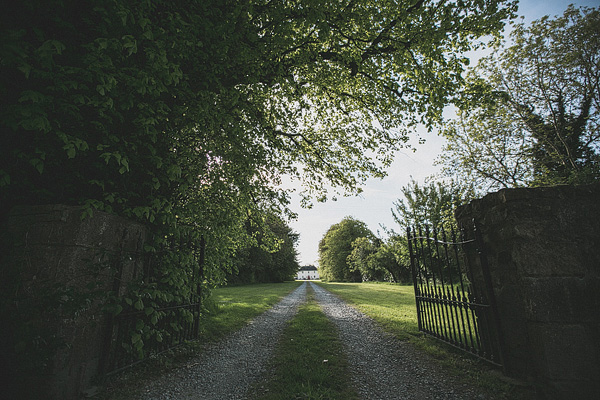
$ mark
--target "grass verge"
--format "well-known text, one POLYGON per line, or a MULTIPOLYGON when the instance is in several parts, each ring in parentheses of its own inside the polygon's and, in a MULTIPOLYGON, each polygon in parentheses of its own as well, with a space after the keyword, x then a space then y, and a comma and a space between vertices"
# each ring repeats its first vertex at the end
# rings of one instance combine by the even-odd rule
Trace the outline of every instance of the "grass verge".
POLYGON ((131 399, 141 392, 146 384, 175 368, 181 367, 189 363, 192 358, 198 355, 206 344, 216 341, 241 328, 252 319, 269 309, 282 298, 299 286, 303 282, 286 282, 284 283, 247 285, 218 288, 213 290, 207 304, 208 312, 202 323, 199 339, 172 350, 156 358, 149 360, 108 379, 104 385, 104 390, 95 398, 103 400, 122 400, 131 399))
POLYGON ((519 382, 505 378, 498 369, 479 359, 425 335, 418 330, 414 291, 412 286, 406 285, 379 283, 328 283, 320 282, 319 285, 337 295, 344 300, 375 320, 387 331, 393 334, 401 340, 407 340, 423 351, 434 357, 450 373, 466 383, 477 385, 491 394, 491 398, 502 399, 528 400, 536 398, 532 389, 519 382))
POLYGON ((358 395, 351 386, 348 363, 335 327, 322 312, 320 307, 314 299, 313 289, 309 286, 307 296, 307 302, 301 306, 297 314, 288 324, 276 349, 274 358, 271 362, 270 367, 271 371, 266 381, 255 386, 253 398, 257 400, 277 400, 300 399, 314 400, 321 399, 332 399, 349 400, 358 399, 358 395))
POLYGON ((259 284, 225 287, 213 290, 211 297, 211 309, 209 315, 202 324, 199 342, 208 342, 217 340, 243 327, 246 323, 269 309, 286 295, 303 283, 299 281, 273 284, 259 284))

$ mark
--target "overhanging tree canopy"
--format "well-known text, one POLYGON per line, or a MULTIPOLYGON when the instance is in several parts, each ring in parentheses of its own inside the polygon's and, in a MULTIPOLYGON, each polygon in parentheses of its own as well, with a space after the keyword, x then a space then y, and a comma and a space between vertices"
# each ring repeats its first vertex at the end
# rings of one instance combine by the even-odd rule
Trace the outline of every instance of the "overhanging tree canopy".
POLYGON ((4 208, 19 202, 61 201, 72 202, 93 201, 93 206, 146 217, 166 219, 184 205, 232 200, 253 203, 262 198, 282 200, 275 189, 282 172, 304 179, 310 195, 322 195, 326 181, 352 192, 370 174, 381 175, 393 149, 400 145, 407 131, 393 129, 423 122, 431 125, 461 83, 461 73, 467 60, 457 54, 472 47, 473 39, 499 31, 505 18, 515 10, 511 1, 289 1, 103 1, 38 1, 16 2, 2 16, 1 70, 2 124, 0 180, 4 208), (370 154, 383 163, 377 164, 364 154, 370 154))

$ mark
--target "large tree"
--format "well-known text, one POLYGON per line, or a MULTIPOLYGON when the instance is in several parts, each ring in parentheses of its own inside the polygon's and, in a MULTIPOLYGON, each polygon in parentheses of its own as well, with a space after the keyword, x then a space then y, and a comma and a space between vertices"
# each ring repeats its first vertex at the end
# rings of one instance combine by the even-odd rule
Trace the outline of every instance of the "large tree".
POLYGON ((493 54, 481 60, 470 79, 479 94, 482 87, 487 88, 487 95, 481 103, 466 102, 459 119, 446 127, 445 132, 449 143, 442 158, 449 175, 457 175, 477 181, 481 190, 528 185, 539 185, 592 182, 600 177, 600 10, 587 8, 577 9, 571 6, 561 16, 553 19, 545 17, 527 27, 523 24, 516 25, 510 36, 512 44, 499 46, 493 54))
POLYGON ((360 238, 366 238, 368 242, 374 240, 375 236, 368 228, 364 222, 355 219, 351 217, 345 217, 342 221, 330 227, 319 243, 319 274, 322 279, 328 281, 345 281, 358 282, 362 281, 362 275, 361 271, 353 266, 349 258, 353 250, 353 243, 360 238))
POLYGON ((512 0, 467 0, 460 3, 428 0, 364 1, 150 0, 31 0, 7 4, 0 18, 0 221, 15 204, 63 203, 84 205, 87 214, 99 209, 135 218, 154 226, 157 240, 178 234, 179 227, 186 226, 205 236, 208 244, 206 272, 218 280, 228 257, 244 242, 246 218, 266 208, 278 212, 286 209, 288 194, 278 186, 284 173, 304 182, 307 198, 325 199, 328 183, 350 194, 370 175, 380 176, 406 138, 408 128, 422 121, 431 127, 462 84, 462 73, 467 60, 461 53, 477 45, 477 39, 498 32, 516 7, 512 0))
POLYGON ((296 247, 299 237, 281 218, 274 215, 266 215, 265 217, 269 232, 265 232, 252 224, 252 218, 247 221, 246 228, 253 239, 247 246, 239 250, 232 270, 227 275, 227 283, 234 283, 281 282, 293 279, 300 267, 298 263, 296 247))
POLYGON ((45 202, 83 202, 93 199, 92 206, 148 218, 168 218, 176 207, 181 217, 190 202, 201 201, 203 206, 214 204, 213 197, 253 195, 281 199, 273 190, 283 172, 305 180, 309 194, 323 195, 326 180, 350 192, 370 174, 380 175, 391 158, 391 151, 402 143, 405 131, 393 130, 419 122, 432 123, 461 84, 461 73, 467 60, 458 54, 472 47, 474 39, 498 31, 515 7, 510 1, 464 1, 459 4, 434 1, 294 1, 290 2, 206 0, 148 1, 39 1, 15 2, 2 15, 1 69, 1 150, 0 180, 3 208, 18 203, 45 202), (371 154, 383 163, 377 164, 364 154, 371 154))
POLYGON ((413 179, 409 184, 403 187, 402 192, 405 198, 396 200, 392 213, 394 219, 399 225, 403 232, 408 228, 415 228, 416 226, 429 225, 438 228, 443 225, 452 224, 454 220, 454 211, 456 207, 466 203, 473 198, 473 192, 470 186, 463 186, 456 182, 434 181, 424 184, 420 184, 413 179))

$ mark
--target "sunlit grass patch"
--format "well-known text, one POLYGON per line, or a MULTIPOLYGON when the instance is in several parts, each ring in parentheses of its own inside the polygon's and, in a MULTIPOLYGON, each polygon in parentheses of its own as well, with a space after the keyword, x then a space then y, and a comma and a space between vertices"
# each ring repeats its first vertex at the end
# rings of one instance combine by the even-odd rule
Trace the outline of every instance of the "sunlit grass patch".
POLYGON ((347 360, 342 348, 335 326, 329 321, 313 298, 312 290, 309 286, 307 302, 301 306, 298 313, 288 324, 278 345, 274 359, 271 363, 271 371, 267 381, 255 387, 254 398, 262 400, 314 399, 331 399, 350 400, 359 398, 350 383, 347 360))
POLYGON ((269 309, 290 292, 303 283, 297 281, 272 284, 258 284, 217 288, 213 290, 210 300, 210 314, 202 321, 201 330, 201 342, 219 339, 228 333, 238 330, 251 320, 269 309))
POLYGON ((385 329, 394 334, 400 339, 405 340, 413 336, 421 336, 418 327, 414 293, 412 286, 375 283, 318 283, 323 287, 338 295, 346 301, 381 324, 385 329))

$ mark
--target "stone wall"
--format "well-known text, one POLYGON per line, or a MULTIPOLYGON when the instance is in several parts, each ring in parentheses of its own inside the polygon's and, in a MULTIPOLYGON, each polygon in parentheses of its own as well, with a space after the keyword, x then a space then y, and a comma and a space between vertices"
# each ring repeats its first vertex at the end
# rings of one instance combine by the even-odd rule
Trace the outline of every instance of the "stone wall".
POLYGON ((0 290, 10 291, 2 306, 3 316, 14 331, 12 335, 5 333, 2 350, 7 376, 12 373, 15 393, 31 390, 37 385, 41 389, 28 394, 51 399, 75 399, 90 386, 93 377, 97 374, 103 351, 103 342, 106 326, 105 315, 101 310, 102 295, 123 285, 142 268, 140 255, 147 233, 144 226, 106 213, 95 212, 93 217, 82 219, 80 208, 61 205, 15 207, 2 228, 3 251, 1 255, 0 290), (31 376, 18 376, 36 364, 35 353, 29 364, 24 366, 24 358, 31 357, 31 351, 39 351, 40 359, 46 350, 52 353, 46 368, 30 370, 31 376))
POLYGON ((542 397, 551 399, 600 398, 600 184, 590 186, 514 189, 506 189, 486 196, 458 209, 456 215, 458 223, 468 223, 474 219, 482 234, 505 341, 504 361, 506 374, 530 380, 535 384, 542 397))

